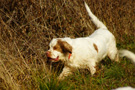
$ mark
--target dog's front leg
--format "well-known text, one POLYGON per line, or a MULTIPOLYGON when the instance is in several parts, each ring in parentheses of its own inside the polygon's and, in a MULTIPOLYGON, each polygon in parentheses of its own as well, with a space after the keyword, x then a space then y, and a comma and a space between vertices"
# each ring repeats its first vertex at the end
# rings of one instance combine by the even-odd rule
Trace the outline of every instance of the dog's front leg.
POLYGON ((72 71, 70 67, 65 66, 63 69, 62 73, 59 75, 58 80, 62 80, 67 76, 73 73, 72 72, 72 71))

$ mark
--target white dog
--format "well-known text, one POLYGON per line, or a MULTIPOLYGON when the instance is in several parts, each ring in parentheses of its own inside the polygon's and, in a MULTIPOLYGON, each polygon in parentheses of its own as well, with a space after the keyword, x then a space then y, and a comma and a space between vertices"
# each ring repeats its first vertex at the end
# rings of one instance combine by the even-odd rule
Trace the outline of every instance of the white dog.
POLYGON ((80 68, 84 68, 88 69, 91 73, 93 75, 96 71, 95 67, 97 66, 95 65, 107 56, 113 61, 115 61, 119 62, 119 52, 121 56, 125 56, 131 59, 131 61, 135 63, 135 54, 127 50, 124 50, 118 51, 116 45, 116 41, 114 36, 100 20, 93 14, 87 4, 84 2, 86 9, 92 21, 99 29, 97 29, 94 33, 87 37, 82 37, 74 39, 68 38, 56 38, 51 41, 49 47, 50 45, 50 49, 47 52, 47 56, 51 61, 56 62, 60 60, 64 62, 64 67, 62 72, 59 77, 60 80, 64 79, 64 77, 65 77, 72 73, 75 69, 80 68))
POLYGON ((120 87, 116 89, 111 89, 114 90, 135 90, 135 88, 133 88, 129 86, 127 87, 120 87))

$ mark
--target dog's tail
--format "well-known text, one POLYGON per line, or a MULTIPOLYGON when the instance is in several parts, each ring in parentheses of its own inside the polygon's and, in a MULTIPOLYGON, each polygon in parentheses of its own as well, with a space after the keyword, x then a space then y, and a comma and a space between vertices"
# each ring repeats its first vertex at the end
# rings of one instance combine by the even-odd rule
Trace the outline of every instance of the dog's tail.
POLYGON ((102 28, 107 29, 107 27, 94 15, 91 11, 89 7, 85 1, 84 0, 84 4, 89 16, 90 16, 90 17, 92 21, 98 28, 102 28))
POLYGON ((119 50, 119 53, 120 57, 124 57, 124 56, 130 59, 135 66, 135 54, 133 52, 123 49, 125 50, 119 50))

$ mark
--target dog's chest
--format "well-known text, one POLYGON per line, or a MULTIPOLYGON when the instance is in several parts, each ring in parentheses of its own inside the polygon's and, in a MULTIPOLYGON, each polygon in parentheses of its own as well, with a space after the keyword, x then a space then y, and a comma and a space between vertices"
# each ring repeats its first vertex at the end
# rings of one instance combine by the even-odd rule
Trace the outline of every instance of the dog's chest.
POLYGON ((81 69, 86 68, 88 67, 87 64, 88 63, 81 62, 71 62, 66 64, 68 65, 68 66, 72 68, 83 68, 81 69))

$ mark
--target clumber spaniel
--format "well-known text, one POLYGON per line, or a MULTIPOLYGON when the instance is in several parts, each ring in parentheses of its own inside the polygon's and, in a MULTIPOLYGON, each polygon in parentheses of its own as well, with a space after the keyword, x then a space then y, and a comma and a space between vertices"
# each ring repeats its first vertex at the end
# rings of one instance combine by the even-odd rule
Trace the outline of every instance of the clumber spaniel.
POLYGON ((111 89, 114 90, 135 90, 135 88, 133 88, 129 86, 127 87, 120 87, 116 89, 111 89))
POLYGON ((54 38, 50 43, 50 48, 46 53, 49 60, 53 61, 51 62, 56 62, 60 60, 64 62, 64 67, 62 72, 59 77, 60 80, 64 79, 67 76, 71 74, 72 74, 73 71, 78 68, 84 68, 88 69, 91 73, 93 75, 96 71, 95 67, 97 66, 95 65, 107 56, 113 61, 115 61, 119 62, 119 53, 121 56, 125 56, 129 58, 135 63, 135 54, 127 50, 123 50, 119 51, 118 50, 116 46, 116 41, 114 36, 100 20, 93 14, 87 4, 84 2, 86 9, 92 21, 98 28, 94 33, 87 37, 82 37, 74 39, 68 38, 69 37, 63 38, 54 38))

